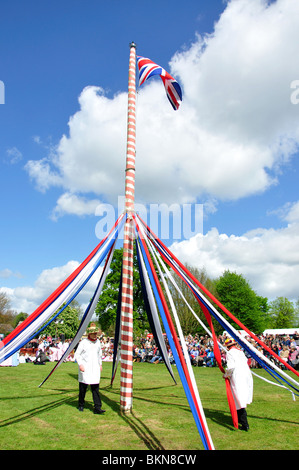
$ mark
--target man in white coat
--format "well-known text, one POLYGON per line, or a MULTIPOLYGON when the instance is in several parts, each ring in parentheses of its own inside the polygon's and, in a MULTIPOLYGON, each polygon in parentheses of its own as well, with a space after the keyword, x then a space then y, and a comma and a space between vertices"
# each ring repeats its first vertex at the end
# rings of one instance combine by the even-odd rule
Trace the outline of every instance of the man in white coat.
POLYGON ((247 359, 244 353, 238 347, 236 341, 231 338, 225 341, 225 346, 228 350, 226 356, 227 367, 224 376, 229 378, 238 416, 238 421, 242 430, 248 431, 249 427, 247 417, 246 406, 252 402, 253 396, 253 381, 251 372, 247 362, 247 359))
POLYGON ((90 385, 92 393, 94 405, 94 414, 102 414, 106 411, 102 409, 102 403, 99 391, 99 384, 101 376, 102 366, 102 353, 100 341, 97 338, 98 329, 94 323, 92 323, 87 330, 88 337, 80 341, 75 353, 75 360, 77 361, 79 369, 78 377, 79 385, 79 402, 78 407, 79 411, 84 411, 85 396, 88 385, 90 385))

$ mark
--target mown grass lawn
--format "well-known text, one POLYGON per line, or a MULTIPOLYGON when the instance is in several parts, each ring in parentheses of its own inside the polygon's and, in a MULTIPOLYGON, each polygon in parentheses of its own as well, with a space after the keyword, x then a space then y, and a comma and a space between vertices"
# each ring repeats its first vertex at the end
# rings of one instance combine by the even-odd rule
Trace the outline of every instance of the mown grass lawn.
MULTIPOLYGON (((175 367, 174 372, 177 382, 175 386, 164 364, 134 363, 134 387, 133 410, 131 414, 127 415, 120 414, 119 369, 112 387, 110 385, 111 363, 104 363, 100 389, 106 415, 94 415, 91 392, 87 391, 85 411, 80 413, 77 408, 78 387, 77 376, 77 363, 63 363, 42 387, 38 387, 53 367, 53 363, 49 363, 44 366, 36 366, 32 364, 21 364, 17 367, 0 367, 0 450, 144 450, 149 451, 172 450, 203 450, 203 446, 185 395, 184 390, 175 367)), ((250 430, 246 433, 233 428, 226 397, 224 380, 218 368, 193 368, 210 433, 216 450, 299 450, 299 422, 298 401, 293 401, 291 393, 254 377, 254 402, 247 408, 250 430)), ((258 370, 259 375, 270 378, 265 372, 258 370)))

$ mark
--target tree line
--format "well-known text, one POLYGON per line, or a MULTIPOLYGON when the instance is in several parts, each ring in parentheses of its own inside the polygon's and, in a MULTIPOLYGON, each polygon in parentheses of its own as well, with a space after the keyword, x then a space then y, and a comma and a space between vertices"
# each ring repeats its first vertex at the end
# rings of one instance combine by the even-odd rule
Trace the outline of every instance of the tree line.
MULTIPOLYGON (((242 323, 257 335, 270 328, 299 328, 299 300, 294 302, 282 296, 270 301, 265 297, 258 295, 252 288, 247 280, 240 274, 227 270, 218 278, 212 279, 208 276, 205 270, 186 265, 187 269, 192 273, 194 277, 242 323)), ((115 250, 113 259, 98 303, 95 312, 99 326, 108 336, 114 336, 121 272, 123 251, 121 247, 115 250)), ((77 330, 83 313, 79 304, 74 300, 59 316, 56 320, 46 327, 43 333, 55 337, 63 335, 67 338, 72 338, 77 330)), ((133 304, 134 336, 138 337, 142 336, 145 330, 151 331, 144 304, 137 258, 135 252, 134 257, 134 300, 133 304)), ((185 334, 205 333, 204 329, 192 313, 173 285, 169 283, 169 288, 179 317, 182 329, 185 334)), ((0 295, 0 333, 6 335, 29 315, 22 312, 18 314, 11 309, 9 298, 3 291, 0 295)), ((207 325, 204 315, 195 297, 180 277, 174 274, 175 281, 190 306, 203 323, 207 325)), ((222 333, 222 328, 215 320, 214 327, 216 334, 222 333)), ((239 329, 226 315, 221 312, 224 317, 235 327, 239 329)))

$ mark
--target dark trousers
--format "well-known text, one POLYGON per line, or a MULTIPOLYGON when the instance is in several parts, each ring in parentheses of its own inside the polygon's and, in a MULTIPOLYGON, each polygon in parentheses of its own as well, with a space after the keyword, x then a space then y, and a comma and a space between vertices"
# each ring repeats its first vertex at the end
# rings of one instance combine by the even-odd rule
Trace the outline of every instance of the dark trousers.
POLYGON ((237 410, 238 420, 239 424, 244 427, 247 428, 249 427, 247 419, 247 413, 245 408, 240 408, 242 409, 237 410))
MULTIPOLYGON (((91 389, 93 398, 94 405, 94 409, 97 410, 101 410, 102 404, 102 403, 99 391, 99 384, 90 384, 91 389)), ((88 384, 83 383, 79 381, 79 406, 80 406, 84 407, 86 390, 87 390, 88 384)))

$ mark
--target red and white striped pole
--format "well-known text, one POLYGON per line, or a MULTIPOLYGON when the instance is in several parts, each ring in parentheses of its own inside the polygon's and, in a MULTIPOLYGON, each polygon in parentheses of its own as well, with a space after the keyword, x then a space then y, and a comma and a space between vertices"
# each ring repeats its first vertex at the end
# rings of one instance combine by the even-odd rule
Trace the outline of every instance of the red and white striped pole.
POLYGON ((127 135, 125 191, 125 210, 127 216, 124 231, 122 278, 121 307, 121 363, 120 386, 120 407, 122 412, 129 412, 132 410, 133 398, 133 263, 134 241, 134 228, 132 216, 134 212, 135 184, 135 156, 136 122, 135 110, 136 98, 136 45, 131 42, 130 49, 128 89, 128 112, 127 135))

